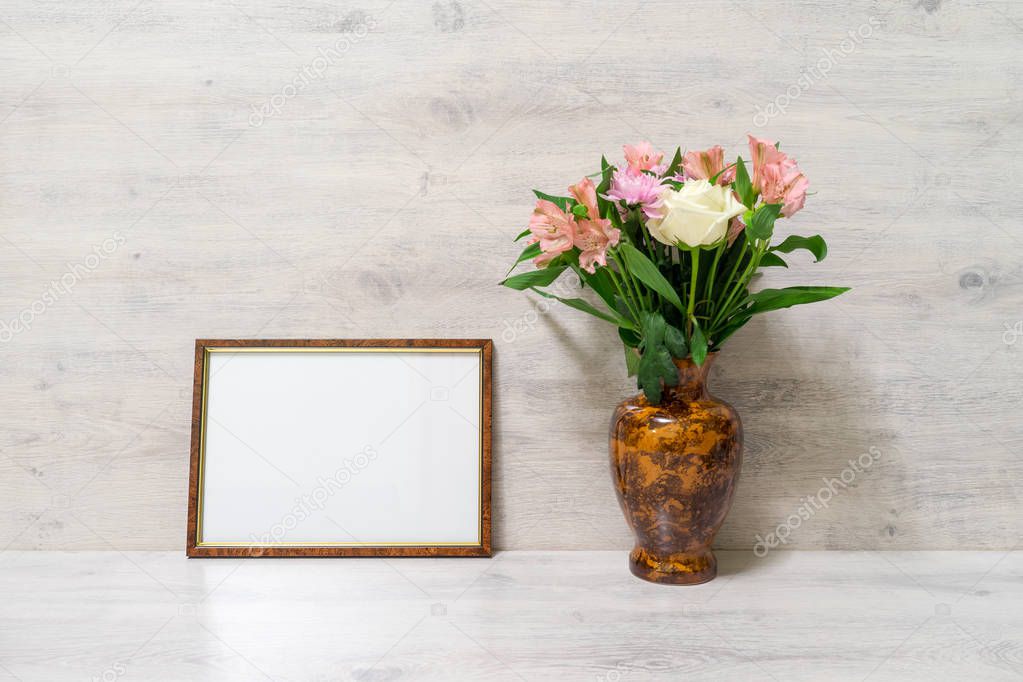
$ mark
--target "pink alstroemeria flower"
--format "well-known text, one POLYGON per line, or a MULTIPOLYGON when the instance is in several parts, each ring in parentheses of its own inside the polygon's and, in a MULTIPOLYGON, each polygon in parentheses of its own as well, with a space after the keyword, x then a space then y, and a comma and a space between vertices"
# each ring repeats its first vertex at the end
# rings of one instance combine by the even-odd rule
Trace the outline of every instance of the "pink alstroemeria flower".
POLYGON ((809 182, 799 168, 796 161, 777 149, 774 143, 768 140, 756 138, 749 134, 749 143, 753 164, 752 185, 760 193, 766 203, 782 203, 781 215, 790 217, 804 206, 809 182))
POLYGON ((697 151, 687 152, 683 158, 683 168, 688 178, 693 179, 710 179, 717 175, 716 184, 723 185, 728 184, 734 181, 736 171, 734 166, 723 172, 726 166, 724 159, 724 151, 722 147, 716 145, 705 151, 697 151))
POLYGON ((597 201, 596 189, 593 181, 589 178, 583 178, 581 181, 569 187, 569 191, 573 198, 587 210, 587 219, 594 220, 599 220, 600 216, 597 201))
POLYGON ((607 266, 606 253, 609 247, 615 246, 619 243, 620 235, 620 230, 610 227, 610 221, 604 220, 597 221, 581 220, 577 223, 575 246, 580 249, 579 262, 581 267, 590 274, 595 274, 596 265, 607 266))
POLYGON ((594 183, 589 178, 585 178, 578 183, 569 187, 569 191, 579 204, 587 209, 587 218, 577 218, 575 225, 574 246, 580 249, 579 263, 582 268, 591 274, 595 273, 596 265, 606 266, 606 253, 608 248, 618 244, 620 237, 620 230, 612 227, 611 221, 600 217, 594 183))
POLYGON ((545 267, 552 259, 573 247, 575 239, 575 222, 572 217, 552 202, 547 200, 538 200, 528 227, 533 236, 527 242, 531 244, 539 242, 542 254, 534 258, 534 264, 538 267, 545 267))
POLYGON ((788 169, 796 165, 795 161, 776 148, 775 143, 769 140, 756 138, 752 135, 748 135, 749 146, 752 159, 753 171, 751 177, 753 187, 758 191, 762 192, 764 175, 764 169, 768 166, 777 166, 783 175, 788 169))
POLYGON ((638 174, 644 171, 652 170, 659 174, 664 172, 664 167, 662 163, 664 154, 660 152, 655 152, 650 141, 643 141, 635 145, 624 145, 623 148, 625 157, 628 164, 629 171, 634 174, 638 174))
POLYGON ((662 213, 660 209, 663 203, 661 198, 664 188, 661 179, 646 173, 633 173, 616 169, 613 173, 611 186, 605 197, 616 202, 623 202, 630 207, 639 207, 647 218, 662 218, 662 213))
POLYGON ((809 181, 793 161, 792 166, 784 167, 780 164, 767 164, 762 171, 762 182, 761 195, 766 203, 782 203, 781 216, 790 217, 804 207, 807 189, 809 185, 809 181))

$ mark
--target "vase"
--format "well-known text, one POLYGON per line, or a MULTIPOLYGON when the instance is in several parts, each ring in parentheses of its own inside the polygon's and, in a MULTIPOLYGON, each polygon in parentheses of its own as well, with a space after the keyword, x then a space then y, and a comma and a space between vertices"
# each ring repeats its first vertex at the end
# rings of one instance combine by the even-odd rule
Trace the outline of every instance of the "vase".
POLYGON ((661 584, 694 585, 712 580, 717 574, 717 561, 710 547, 730 508, 741 464, 742 428, 738 414, 731 405, 709 394, 706 387, 707 373, 717 354, 711 353, 700 367, 689 358, 675 361, 679 374, 678 386, 665 388, 660 405, 651 405, 642 394, 623 401, 616 409, 611 423, 609 448, 613 481, 622 510, 635 535, 636 544, 629 557, 631 572, 639 578, 661 584))

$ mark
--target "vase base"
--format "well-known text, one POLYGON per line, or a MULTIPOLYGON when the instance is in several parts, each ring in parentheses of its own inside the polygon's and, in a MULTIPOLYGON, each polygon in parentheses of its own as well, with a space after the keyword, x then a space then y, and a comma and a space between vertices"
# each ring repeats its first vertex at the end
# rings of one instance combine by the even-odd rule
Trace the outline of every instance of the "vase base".
POLYGON ((717 576, 717 561, 712 551, 692 553, 679 553, 662 556, 653 555, 643 548, 637 547, 630 553, 629 562, 631 573, 641 579, 659 584, 682 585, 696 585, 712 581, 717 576))

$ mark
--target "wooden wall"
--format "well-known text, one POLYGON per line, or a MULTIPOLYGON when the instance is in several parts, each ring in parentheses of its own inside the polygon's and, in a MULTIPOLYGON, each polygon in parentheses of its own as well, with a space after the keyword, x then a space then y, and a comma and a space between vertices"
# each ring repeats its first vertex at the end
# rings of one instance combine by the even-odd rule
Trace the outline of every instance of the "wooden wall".
POLYGON ((530 210, 532 186, 555 192, 596 169, 602 152, 619 159, 621 144, 648 138, 660 147, 725 145, 731 155, 743 150, 746 131, 781 140, 810 176, 814 197, 785 230, 826 235, 832 254, 820 265, 796 255, 789 271, 770 270, 764 284, 847 284, 855 289, 834 302, 765 315, 735 337, 717 363, 715 393, 737 405, 746 422, 747 448, 738 498, 718 545, 746 549, 785 520, 860 454, 876 447, 880 458, 791 533, 787 547, 862 549, 1010 548, 1019 541, 1023 516, 1023 210, 1020 203, 1023 6, 1010 2, 622 1, 256 2, 252 0, 37 2, 2 0, 0 16, 0 351, 0 549, 180 549, 184 535, 193 339, 197 337, 491 337, 496 341, 495 543, 505 549, 624 549, 631 543, 606 472, 606 427, 613 405, 630 391, 614 330, 577 313, 498 287, 530 210))

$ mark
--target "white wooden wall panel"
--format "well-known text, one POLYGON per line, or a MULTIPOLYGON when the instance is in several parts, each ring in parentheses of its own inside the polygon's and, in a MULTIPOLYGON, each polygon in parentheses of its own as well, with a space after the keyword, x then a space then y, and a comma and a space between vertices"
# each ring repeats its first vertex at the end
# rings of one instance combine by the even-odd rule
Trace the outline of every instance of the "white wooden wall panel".
POLYGON ((736 505, 718 541, 723 547, 748 549, 863 452, 877 447, 882 458, 791 534, 788 547, 840 549, 1011 548, 1019 541, 1023 507, 1022 337, 1005 333, 1023 318, 1023 210, 1017 196, 1021 171, 1023 6, 1012 2, 741 2, 440 0, 436 2, 97 1, 76 3, 0 0, 0 323, 8 324, 40 300, 29 329, 0 337, 0 546, 23 549, 179 549, 184 534, 192 349, 195 337, 492 337, 495 341, 495 538, 499 549, 621 549, 631 542, 608 482, 605 431, 613 404, 630 391, 613 329, 495 285, 517 250, 510 240, 528 219, 531 186, 556 191, 595 169, 601 152, 617 159, 621 144, 648 137, 659 146, 724 144, 737 154, 748 131, 780 139, 806 170, 816 194, 786 230, 827 235, 832 255, 816 266, 796 255, 791 270, 766 274, 768 284, 849 284, 855 289, 835 302, 763 316, 734 338, 718 362, 714 388, 743 414, 748 447, 736 505), (66 292, 45 299, 47 289, 109 239, 119 243, 66 292), (786 112, 757 127, 754 115, 789 90, 786 112), (829 50, 834 60, 825 76, 795 85, 829 50), (285 89, 304 69, 323 69, 293 91, 285 89), (868 35, 846 55, 840 50, 850 31, 868 35))

